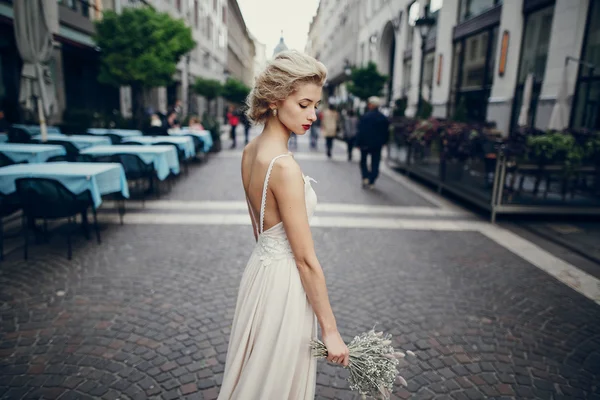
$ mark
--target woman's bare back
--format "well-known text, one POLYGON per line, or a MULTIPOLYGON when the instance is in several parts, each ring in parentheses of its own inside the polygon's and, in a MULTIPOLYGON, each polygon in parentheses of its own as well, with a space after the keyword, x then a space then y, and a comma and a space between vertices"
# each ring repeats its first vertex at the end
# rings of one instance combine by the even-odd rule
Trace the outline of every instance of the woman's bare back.
MULTIPOLYGON (((291 154, 288 150, 267 141, 261 141, 259 136, 250 142, 245 148, 243 152, 241 166, 241 171, 243 187, 250 206, 250 212, 256 225, 254 230, 259 233, 260 213, 263 187, 269 165, 272 160, 277 156, 291 154)), ((264 231, 281 222, 276 200, 270 188, 270 180, 266 195, 266 204, 264 212, 264 231)))

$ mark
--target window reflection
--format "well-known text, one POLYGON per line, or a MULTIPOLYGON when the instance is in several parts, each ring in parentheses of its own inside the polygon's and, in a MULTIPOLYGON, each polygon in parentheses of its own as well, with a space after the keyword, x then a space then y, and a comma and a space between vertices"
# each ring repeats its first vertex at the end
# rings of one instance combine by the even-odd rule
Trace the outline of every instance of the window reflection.
POLYGON ((463 22, 477 16, 494 7, 502 3, 502 0, 460 0, 459 22, 463 22))

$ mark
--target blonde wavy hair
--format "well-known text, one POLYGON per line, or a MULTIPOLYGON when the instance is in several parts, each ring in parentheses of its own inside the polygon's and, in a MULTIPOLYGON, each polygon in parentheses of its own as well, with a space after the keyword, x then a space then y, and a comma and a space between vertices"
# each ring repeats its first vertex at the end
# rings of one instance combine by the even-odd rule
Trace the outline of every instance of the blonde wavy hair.
POLYGON ((327 69, 322 63, 310 56, 294 50, 289 50, 277 54, 276 56, 256 78, 255 84, 246 100, 247 109, 246 114, 248 118, 258 124, 266 121, 270 114, 269 105, 285 99, 302 85, 308 83, 313 83, 323 87, 327 74, 327 69))

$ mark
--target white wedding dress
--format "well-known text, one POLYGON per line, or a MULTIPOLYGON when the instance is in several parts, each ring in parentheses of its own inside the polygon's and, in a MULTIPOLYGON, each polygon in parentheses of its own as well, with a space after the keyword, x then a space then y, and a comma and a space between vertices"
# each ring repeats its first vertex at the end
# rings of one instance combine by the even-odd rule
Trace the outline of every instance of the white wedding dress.
MULTIPOLYGON (((311 356, 310 341, 317 338, 317 321, 304 289, 282 222, 263 232, 268 181, 274 163, 278 158, 291 155, 284 154, 274 158, 269 164, 263 186, 259 225, 251 210, 251 216, 259 232, 258 240, 247 264, 241 280, 226 360, 223 381, 218 400, 314 400, 316 380, 316 360, 311 356)), ((316 207, 317 197, 311 185, 311 178, 304 176, 304 189, 307 213, 310 221, 316 207)))

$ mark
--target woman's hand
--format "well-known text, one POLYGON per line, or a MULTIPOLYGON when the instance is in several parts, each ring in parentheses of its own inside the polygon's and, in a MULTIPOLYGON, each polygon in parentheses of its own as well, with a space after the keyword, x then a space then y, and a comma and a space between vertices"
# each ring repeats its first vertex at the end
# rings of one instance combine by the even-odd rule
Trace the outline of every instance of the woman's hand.
POLYGON ((334 363, 341 364, 345 367, 347 367, 349 362, 349 350, 340 335, 338 330, 329 334, 323 334, 323 342, 328 350, 327 360, 334 363))

